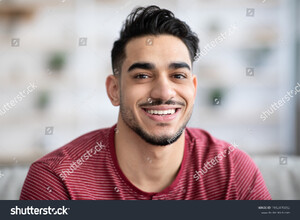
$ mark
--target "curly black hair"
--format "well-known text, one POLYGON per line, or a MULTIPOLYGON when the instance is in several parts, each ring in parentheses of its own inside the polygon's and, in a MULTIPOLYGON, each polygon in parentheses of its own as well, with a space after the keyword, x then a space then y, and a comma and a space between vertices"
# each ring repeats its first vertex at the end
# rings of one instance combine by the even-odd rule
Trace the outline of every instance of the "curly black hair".
POLYGON ((199 40, 196 34, 192 32, 189 26, 184 22, 176 18, 172 12, 166 9, 162 9, 154 5, 146 7, 139 7, 133 10, 128 16, 120 32, 120 38, 115 41, 111 53, 111 57, 113 72, 114 74, 121 73, 121 67, 124 60, 126 58, 125 49, 126 44, 132 39, 137 37, 141 37, 147 35, 152 35, 167 34, 175 36, 182 40, 185 45, 187 46, 192 63, 199 52, 199 40))

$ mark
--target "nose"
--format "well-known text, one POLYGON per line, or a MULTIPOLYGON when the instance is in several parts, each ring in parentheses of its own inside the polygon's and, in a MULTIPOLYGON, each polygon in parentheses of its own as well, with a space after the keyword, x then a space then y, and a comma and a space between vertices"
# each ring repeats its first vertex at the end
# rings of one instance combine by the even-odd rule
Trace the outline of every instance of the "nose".
POLYGON ((152 99, 160 99, 163 101, 167 101, 171 99, 172 98, 174 98, 176 93, 173 87, 172 83, 168 77, 169 76, 161 75, 152 83, 154 84, 150 94, 152 99))

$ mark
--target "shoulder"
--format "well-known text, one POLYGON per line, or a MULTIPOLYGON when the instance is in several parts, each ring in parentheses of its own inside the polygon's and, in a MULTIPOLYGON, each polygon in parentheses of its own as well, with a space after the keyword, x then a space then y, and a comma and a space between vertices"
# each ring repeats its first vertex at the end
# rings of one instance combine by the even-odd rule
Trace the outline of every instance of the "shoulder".
POLYGON ((111 128, 102 128, 104 129, 99 129, 85 134, 80 136, 72 141, 61 147, 47 154, 38 160, 33 163, 33 166, 46 166, 54 170, 58 169, 67 165, 81 157, 87 152, 93 153, 95 151, 101 149, 101 151, 104 146, 108 146, 109 142, 109 135, 111 128))
POLYGON ((202 129, 196 128, 186 128, 187 133, 186 137, 190 143, 191 141, 193 146, 195 150, 206 151, 208 151, 212 153, 214 152, 218 152, 229 148, 232 149, 232 147, 238 146, 234 143, 232 143, 232 144, 214 137, 208 132, 202 129))
POLYGON ((226 167, 231 170, 234 169, 237 171, 240 170, 250 169, 249 168, 257 169, 255 164, 249 155, 239 148, 238 144, 234 142, 230 143, 216 138, 206 131, 202 129, 194 128, 187 128, 187 135, 192 143, 190 147, 190 151, 192 151, 194 155, 198 156, 199 165, 202 166, 205 162, 209 161, 216 162, 219 166, 226 167))

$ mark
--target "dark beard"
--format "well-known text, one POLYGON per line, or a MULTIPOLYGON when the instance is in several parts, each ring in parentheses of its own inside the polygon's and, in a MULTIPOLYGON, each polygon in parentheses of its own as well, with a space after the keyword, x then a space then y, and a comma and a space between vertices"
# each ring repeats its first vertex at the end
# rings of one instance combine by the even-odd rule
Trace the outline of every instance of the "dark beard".
MULTIPOLYGON (((189 112, 184 123, 173 136, 161 136, 159 137, 151 135, 144 131, 137 123, 137 121, 133 114, 131 110, 125 110, 123 103, 121 99, 120 106, 120 110, 121 116, 126 125, 130 128, 146 142, 152 145, 160 146, 164 146, 169 145, 177 141, 181 136, 191 116, 192 112, 192 110, 189 112)), ((161 124, 162 128, 165 124, 161 124)))
POLYGON ((145 141, 150 144, 153 145, 162 146, 166 146, 171 144, 175 142, 179 139, 183 132, 185 128, 185 126, 180 128, 172 137, 170 136, 164 136, 156 137, 158 136, 153 136, 147 133, 139 127, 137 126, 132 126, 129 124, 123 119, 128 127, 129 127, 145 141))

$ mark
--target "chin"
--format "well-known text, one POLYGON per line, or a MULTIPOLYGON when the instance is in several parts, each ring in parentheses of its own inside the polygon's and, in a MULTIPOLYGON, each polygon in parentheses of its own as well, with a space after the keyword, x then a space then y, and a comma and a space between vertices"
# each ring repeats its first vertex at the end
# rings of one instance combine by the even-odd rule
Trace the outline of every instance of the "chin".
MULTIPOLYGON (((175 142, 179 139, 183 132, 184 128, 179 129, 176 133, 169 134, 167 131, 168 134, 162 134, 161 132, 157 131, 150 133, 146 132, 144 129, 136 127, 133 128, 133 129, 137 135, 138 135, 146 142, 152 145, 161 146, 166 146, 171 144, 175 142)), ((158 130, 157 128, 156 130, 158 130)))

